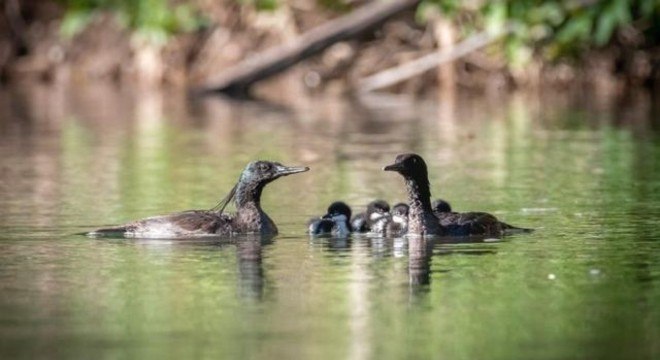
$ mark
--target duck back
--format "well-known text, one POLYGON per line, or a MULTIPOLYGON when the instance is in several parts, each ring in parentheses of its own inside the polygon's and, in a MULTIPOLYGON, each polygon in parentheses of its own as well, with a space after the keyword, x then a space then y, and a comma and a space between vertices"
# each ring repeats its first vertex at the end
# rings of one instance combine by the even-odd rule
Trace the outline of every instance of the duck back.
POLYGON ((191 210, 172 214, 151 217, 114 227, 102 228, 93 231, 87 234, 93 237, 97 236, 118 237, 147 238, 164 238, 191 237, 203 235, 227 235, 231 233, 231 229, 232 217, 226 214, 204 210, 191 210))

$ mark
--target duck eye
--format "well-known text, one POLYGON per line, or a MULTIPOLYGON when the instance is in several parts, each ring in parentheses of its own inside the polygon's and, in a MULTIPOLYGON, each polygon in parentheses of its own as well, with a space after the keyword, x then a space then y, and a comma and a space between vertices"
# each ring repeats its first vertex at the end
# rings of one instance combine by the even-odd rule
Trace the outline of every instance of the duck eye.
POLYGON ((266 163, 262 163, 259 165, 259 169, 262 171, 268 171, 270 168, 271 167, 270 164, 266 163))

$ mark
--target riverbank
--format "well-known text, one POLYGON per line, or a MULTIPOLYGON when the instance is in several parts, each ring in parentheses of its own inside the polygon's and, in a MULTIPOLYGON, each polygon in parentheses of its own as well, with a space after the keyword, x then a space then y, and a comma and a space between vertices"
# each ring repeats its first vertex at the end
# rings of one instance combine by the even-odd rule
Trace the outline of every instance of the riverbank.
MULTIPOLYGON (((288 42, 309 30, 344 13, 306 2, 282 2, 274 11, 258 11, 255 7, 230 1, 215 3, 195 2, 204 15, 208 24, 195 31, 175 34, 161 41, 130 31, 111 12, 97 13, 82 31, 67 39, 61 31, 66 9, 58 2, 25 1, 10 22, 11 15, 5 10, 0 49, 0 72, 3 82, 83 83, 110 82, 147 87, 170 87, 193 88, 215 74, 263 50, 288 42)), ((660 84, 660 52, 657 47, 641 44, 638 33, 622 31, 610 45, 596 50, 588 50, 576 58, 550 61, 535 53, 522 65, 506 61, 502 42, 496 42, 481 50, 470 53, 454 62, 390 87, 388 91, 409 94, 423 94, 439 87, 444 90, 459 88, 485 93, 545 87, 563 89, 580 87, 589 92, 622 94, 632 88, 645 88, 653 90, 660 84)), ((280 75, 258 84, 253 91, 260 96, 276 99, 289 93, 302 94, 340 94, 353 91, 361 79, 436 51, 440 48, 450 48, 460 40, 456 24, 437 15, 424 23, 416 20, 416 12, 408 11, 400 14, 377 29, 350 40, 337 43, 322 53, 301 62, 280 75)))

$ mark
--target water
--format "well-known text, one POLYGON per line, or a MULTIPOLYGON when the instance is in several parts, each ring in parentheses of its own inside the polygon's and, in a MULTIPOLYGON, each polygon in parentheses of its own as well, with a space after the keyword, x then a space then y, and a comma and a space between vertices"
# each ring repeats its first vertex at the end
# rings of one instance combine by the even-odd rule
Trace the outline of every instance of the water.
POLYGON ((240 104, 216 99, 192 103, 177 93, 140 93, 97 86, 85 89, 3 89, 0 95, 0 230, 0 358, 246 358, 383 359, 416 358, 478 359, 660 358, 660 157, 659 116, 651 98, 625 103, 536 95, 516 96, 493 100, 465 97, 416 101, 371 99, 365 107, 349 101, 321 99, 297 105, 296 110, 264 104, 240 104), (486 242, 439 241, 425 243, 355 236, 349 239, 311 239, 303 233, 308 217, 322 214, 331 200, 344 199, 358 212, 373 198, 383 198, 392 203, 406 199, 400 176, 379 170, 399 153, 409 151, 421 153, 429 164, 433 195, 448 200, 455 209, 491 211, 508 223, 537 229, 533 234, 486 242), (289 165, 309 165, 312 171, 280 179, 265 188, 263 206, 280 227, 280 235, 272 239, 250 238, 190 241, 95 239, 74 235, 82 231, 152 215, 194 208, 211 208, 227 193, 248 161, 259 158, 277 160, 289 165))

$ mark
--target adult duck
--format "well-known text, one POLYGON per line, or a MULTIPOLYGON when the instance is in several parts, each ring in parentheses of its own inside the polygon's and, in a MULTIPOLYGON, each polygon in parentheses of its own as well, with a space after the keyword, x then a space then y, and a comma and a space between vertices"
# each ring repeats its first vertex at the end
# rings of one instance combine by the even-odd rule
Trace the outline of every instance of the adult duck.
POLYGON ((273 220, 261 209, 260 200, 263 189, 269 183, 281 177, 302 172, 309 171, 309 167, 288 167, 276 162, 266 161, 255 161, 249 163, 242 172, 237 183, 227 196, 215 208, 208 210, 191 210, 165 215, 151 217, 117 226, 97 229, 88 233, 87 236, 98 237, 102 236, 136 238, 186 238, 203 236, 245 234, 275 235, 279 232, 273 220), (236 208, 236 214, 225 214, 224 209, 232 199, 236 208))
POLYGON ((428 236, 492 236, 496 237, 517 232, 528 232, 532 229, 517 228, 500 221, 493 215, 483 212, 467 212, 463 213, 451 212, 434 212, 430 199, 431 195, 426 164, 422 157, 416 154, 399 154, 392 165, 384 166, 383 170, 398 172, 404 178, 409 200, 408 227, 407 235, 428 236))

